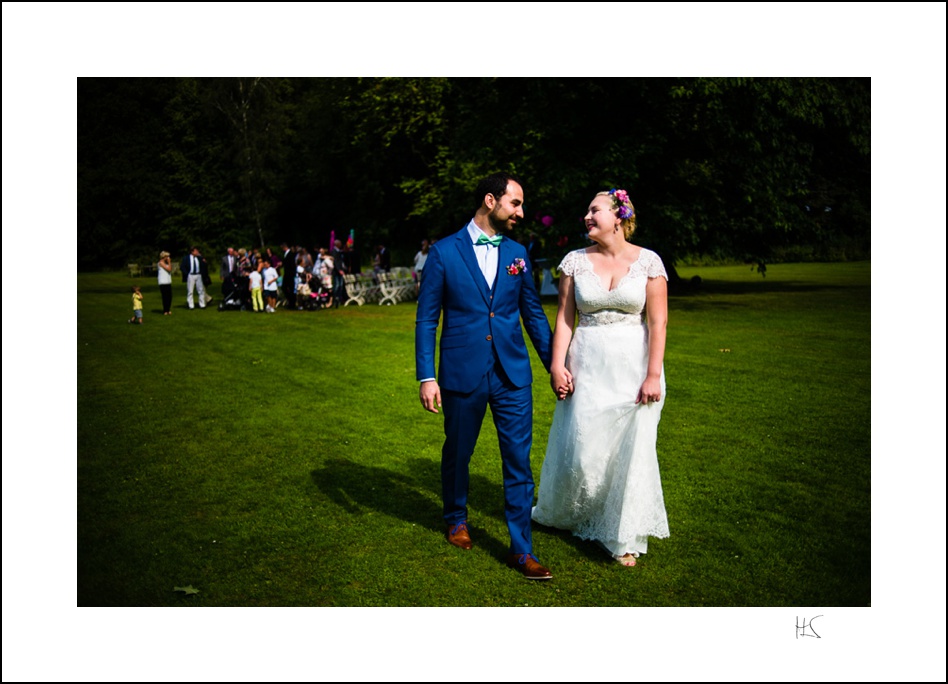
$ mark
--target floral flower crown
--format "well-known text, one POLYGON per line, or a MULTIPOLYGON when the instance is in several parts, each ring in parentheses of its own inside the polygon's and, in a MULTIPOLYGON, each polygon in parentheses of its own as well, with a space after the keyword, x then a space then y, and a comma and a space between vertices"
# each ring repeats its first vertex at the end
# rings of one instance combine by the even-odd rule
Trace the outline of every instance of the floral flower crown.
POLYGON ((626 190, 613 188, 608 192, 612 197, 614 205, 618 210, 618 217, 623 220, 633 218, 635 214, 626 190))

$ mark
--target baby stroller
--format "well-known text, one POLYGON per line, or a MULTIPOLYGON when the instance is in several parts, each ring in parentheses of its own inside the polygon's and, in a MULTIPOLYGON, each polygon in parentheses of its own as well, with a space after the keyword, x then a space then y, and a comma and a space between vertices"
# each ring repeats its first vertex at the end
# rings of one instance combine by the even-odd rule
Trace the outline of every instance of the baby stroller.
POLYGON ((333 259, 329 256, 325 256, 319 275, 314 274, 311 279, 311 286, 318 304, 317 308, 331 308, 333 301, 333 259))
POLYGON ((246 306, 245 300, 242 296, 241 289, 237 278, 233 276, 227 276, 222 283, 222 293, 223 299, 218 306, 218 311, 235 310, 245 310, 246 306))
POLYGON ((330 308, 332 299, 331 296, 331 291, 322 284, 319 279, 314 278, 311 283, 316 286, 313 290, 312 297, 315 304, 314 309, 330 308))
POLYGON ((297 308, 303 310, 317 310, 326 306, 327 293, 323 292, 318 279, 314 278, 307 274, 304 281, 299 283, 297 287, 297 308))

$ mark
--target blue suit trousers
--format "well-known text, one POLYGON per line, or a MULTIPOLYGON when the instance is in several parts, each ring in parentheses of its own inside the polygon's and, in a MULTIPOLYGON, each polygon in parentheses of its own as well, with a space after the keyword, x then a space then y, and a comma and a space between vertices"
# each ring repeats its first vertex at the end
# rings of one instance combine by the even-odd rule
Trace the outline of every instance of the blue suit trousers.
POLYGON ((445 441, 442 451, 442 486, 445 520, 450 526, 468 519, 467 504, 469 484, 469 466, 486 411, 489 404, 498 435, 503 471, 505 514, 511 541, 510 553, 532 553, 531 516, 534 493, 534 482, 530 465, 530 453, 532 445, 532 386, 516 387, 510 382, 497 359, 472 392, 464 393, 442 390, 442 405, 444 416, 445 441))

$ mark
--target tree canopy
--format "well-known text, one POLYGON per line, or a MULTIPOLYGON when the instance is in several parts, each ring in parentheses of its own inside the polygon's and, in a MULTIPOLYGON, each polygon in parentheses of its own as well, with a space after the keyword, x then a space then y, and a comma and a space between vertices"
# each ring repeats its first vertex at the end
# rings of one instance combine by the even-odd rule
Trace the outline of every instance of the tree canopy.
POLYGON ((78 80, 78 225, 80 270, 117 266, 138 255, 155 255, 161 248, 180 254, 193 243, 214 254, 229 246, 274 245, 284 241, 309 247, 326 246, 330 235, 354 232, 363 254, 383 242, 406 264, 422 237, 441 237, 459 229, 472 214, 472 190, 481 176, 504 169, 524 179, 526 218, 518 231, 538 234, 552 260, 585 243, 581 219, 592 196, 601 189, 625 187, 635 205, 639 227, 635 241, 657 250, 668 264, 695 255, 764 263, 791 256, 815 258, 868 258, 870 243, 870 81, 865 78, 82 78, 78 80))

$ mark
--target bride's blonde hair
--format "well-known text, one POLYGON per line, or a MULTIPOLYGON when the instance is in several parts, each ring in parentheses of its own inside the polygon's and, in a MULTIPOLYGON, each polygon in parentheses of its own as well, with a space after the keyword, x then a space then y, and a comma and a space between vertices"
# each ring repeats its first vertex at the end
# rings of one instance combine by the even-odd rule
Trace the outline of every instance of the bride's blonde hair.
POLYGON ((607 196, 611 198, 613 203, 613 210, 621 220, 620 224, 623 228, 625 239, 630 240, 634 233, 636 226, 635 210, 625 191, 621 189, 611 189, 613 190, 600 192, 595 196, 607 196))

